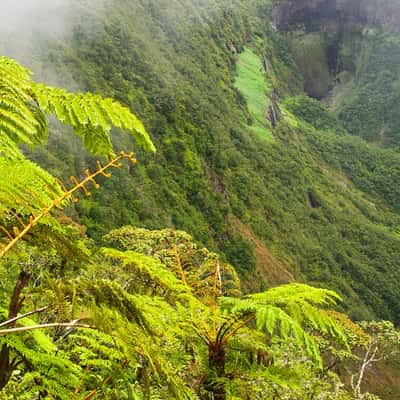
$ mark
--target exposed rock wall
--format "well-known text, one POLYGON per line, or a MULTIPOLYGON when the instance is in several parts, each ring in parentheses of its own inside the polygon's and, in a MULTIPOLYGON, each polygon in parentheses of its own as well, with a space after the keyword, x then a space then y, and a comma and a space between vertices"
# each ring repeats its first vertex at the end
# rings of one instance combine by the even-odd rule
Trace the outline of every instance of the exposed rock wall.
POLYGON ((273 11, 273 20, 278 29, 286 29, 290 24, 304 20, 304 19, 317 18, 325 20, 326 22, 333 21, 344 23, 355 23, 381 26, 391 30, 400 31, 400 8, 398 0, 282 0, 273 11))
POLYGON ((339 17, 339 10, 336 0, 283 0, 273 11, 273 21, 278 29, 285 30, 290 24, 301 21, 306 18, 319 17, 329 17, 334 18, 339 17))

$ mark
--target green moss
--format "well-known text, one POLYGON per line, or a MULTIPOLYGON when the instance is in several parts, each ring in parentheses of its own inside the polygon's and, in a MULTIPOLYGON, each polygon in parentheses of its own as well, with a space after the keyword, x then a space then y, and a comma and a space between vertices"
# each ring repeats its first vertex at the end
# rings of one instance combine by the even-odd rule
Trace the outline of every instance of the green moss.
POLYGON ((260 136, 269 140, 273 140, 272 131, 267 125, 266 114, 270 101, 267 94, 272 90, 271 86, 266 79, 261 60, 259 56, 254 53, 251 49, 246 48, 244 52, 240 54, 236 70, 237 76, 235 84, 236 88, 242 93, 246 100, 253 122, 251 126, 251 130, 260 136))

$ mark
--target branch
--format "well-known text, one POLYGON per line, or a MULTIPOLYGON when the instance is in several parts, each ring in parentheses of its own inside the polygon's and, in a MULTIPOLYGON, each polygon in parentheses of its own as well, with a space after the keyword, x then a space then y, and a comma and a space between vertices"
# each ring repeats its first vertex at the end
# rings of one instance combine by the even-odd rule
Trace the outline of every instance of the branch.
POLYGON ((0 330, 0 336, 3 335, 11 334, 28 331, 36 330, 41 329, 58 328, 62 327, 71 328, 73 328, 96 329, 92 326, 87 324, 80 324, 72 322, 68 323, 54 323, 42 324, 25 327, 19 327, 7 329, 0 330))
POLYGON ((364 378, 365 372, 369 365, 375 361, 375 357, 377 353, 378 349, 378 346, 375 346, 374 350, 372 351, 372 345, 371 343, 368 347, 362 362, 360 371, 358 377, 357 383, 354 387, 354 379, 352 375, 352 387, 356 396, 360 396, 361 394, 361 386, 364 378))
POLYGON ((22 270, 19 274, 16 282, 10 302, 9 306, 8 317, 10 319, 15 318, 19 312, 22 306, 23 298, 21 300, 21 294, 31 278, 31 274, 24 270, 22 270))
POLYGON ((35 314, 40 313, 44 311, 49 308, 49 306, 45 306, 45 307, 40 308, 15 317, 0 323, 0 327, 6 326, 12 324, 17 321, 19 320, 35 314))
POLYGON ((71 179, 75 186, 69 190, 63 188, 64 192, 60 197, 52 201, 50 205, 42 210, 37 216, 31 216, 28 223, 20 232, 18 228, 14 229, 17 234, 5 247, 0 250, 0 259, 14 247, 31 229, 35 227, 42 218, 46 216, 55 208, 60 206, 66 199, 75 199, 73 195, 80 190, 83 190, 85 194, 89 195, 86 185, 92 183, 97 189, 98 185, 95 178, 101 175, 105 177, 111 176, 105 172, 110 168, 121 168, 120 160, 127 159, 135 165, 136 161, 133 154, 128 154, 122 151, 119 156, 111 160, 104 167, 98 162, 98 170, 91 174, 90 171, 86 170, 86 178, 79 183, 75 177, 71 179))

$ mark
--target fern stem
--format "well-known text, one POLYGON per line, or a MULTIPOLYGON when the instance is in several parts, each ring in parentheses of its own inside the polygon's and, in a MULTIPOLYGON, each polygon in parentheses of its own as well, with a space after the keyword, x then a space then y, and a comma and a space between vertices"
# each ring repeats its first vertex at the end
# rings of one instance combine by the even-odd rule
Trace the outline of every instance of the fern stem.
POLYGON ((72 322, 68 323, 53 323, 41 324, 23 327, 19 327, 7 329, 0 330, 0 336, 3 335, 12 334, 29 331, 41 329, 59 328, 63 327, 68 328, 75 328, 96 329, 92 326, 87 324, 79 324, 72 322))
POLYGON ((175 244, 174 248, 174 252, 177 263, 178 269, 179 272, 183 283, 186 287, 189 287, 185 275, 182 265, 181 260, 179 255, 177 246, 175 244))
POLYGON ((40 308, 26 313, 7 320, 1 323, 0 322, 0 327, 6 326, 11 324, 19 320, 27 317, 44 311, 50 307, 46 306, 41 308, 40 308))
POLYGON ((122 151, 119 156, 113 159, 108 163, 100 168, 95 172, 76 184, 73 188, 68 191, 64 192, 62 196, 52 201, 50 205, 42 210, 37 216, 31 217, 30 221, 6 246, 0 250, 0 259, 14 247, 30 230, 36 226, 41 219, 47 215, 56 207, 57 207, 66 200, 74 196, 72 195, 81 189, 86 191, 86 185, 94 181, 94 179, 100 175, 105 176, 105 171, 113 167, 119 168, 119 161, 123 159, 127 159, 135 165, 136 160, 132 154, 128 154, 122 151))

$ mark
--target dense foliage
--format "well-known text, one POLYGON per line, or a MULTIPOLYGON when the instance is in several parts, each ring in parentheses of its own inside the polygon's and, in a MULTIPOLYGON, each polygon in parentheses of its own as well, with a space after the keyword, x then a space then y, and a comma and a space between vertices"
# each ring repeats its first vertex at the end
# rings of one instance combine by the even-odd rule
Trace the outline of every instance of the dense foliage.
MULTIPOLYGON (((340 55, 345 72, 331 99, 333 111, 304 94, 302 73, 310 80, 299 62, 300 45, 315 50, 318 64, 324 60, 324 46, 332 44, 314 32, 310 43, 301 36, 291 37, 290 46, 270 22, 272 4, 268 1, 146 1, 113 0, 98 7, 83 7, 70 38, 41 50, 41 60, 72 87, 78 85, 95 93, 78 95, 34 82, 25 68, 5 57, 0 59, 0 165, 3 175, 0 184, 1 230, 7 256, 1 263, 0 380, 0 398, 149 399, 366 399, 364 362, 371 368, 378 353, 386 360, 389 349, 399 345, 398 334, 390 322, 355 323, 331 308, 346 312, 354 320, 384 318, 398 323, 400 310, 399 269, 400 256, 397 149, 395 117, 382 108, 388 101, 395 109, 398 86, 382 65, 398 65, 391 52, 398 36, 372 30, 343 42, 340 55), (137 152, 139 163, 107 180, 109 168, 119 166, 119 156, 137 162, 130 154, 115 155, 113 148, 131 149, 135 142, 148 150, 155 150, 143 125, 154 139, 158 154, 137 152), (78 189, 88 195, 90 184, 104 189, 64 210, 78 189), (345 58, 349 46, 365 55, 364 69, 345 58), (46 116, 52 115, 71 127, 79 138, 68 137, 68 129, 52 121, 48 138, 46 116), (99 163, 88 153, 111 156, 110 164, 99 163), (72 174, 73 193, 62 184, 72 174), (364 138, 393 147, 388 149, 364 142, 364 138), (111 126, 132 132, 132 137, 124 134, 111 126), (386 38, 382 48, 374 37, 386 38), (345 95, 351 86, 355 97, 345 95), (296 279, 314 286, 292 283, 296 279), (377 116, 385 118, 384 130, 377 116)), ((316 66, 326 82, 316 82, 319 95, 331 85, 331 72, 316 66)))
MULTIPOLYGON (((240 270, 246 290, 262 289, 271 284, 291 281, 293 275, 339 291, 346 299, 351 315, 360 318, 378 316, 397 319, 399 296, 396 286, 387 288, 385 273, 397 274, 397 261, 400 255, 396 230, 397 213, 395 192, 388 188, 398 187, 396 174, 386 173, 386 168, 395 169, 390 157, 376 149, 355 141, 340 128, 334 126, 336 118, 325 113, 314 103, 301 104, 302 79, 283 37, 268 25, 271 7, 266 1, 259 6, 254 2, 238 2, 223 8, 219 2, 193 5, 189 2, 158 3, 143 7, 137 2, 117 1, 84 15, 78 22, 72 39, 48 48, 43 57, 61 77, 76 76, 79 84, 95 92, 115 97, 138 113, 151 133, 159 150, 155 157, 146 158, 139 154, 139 166, 105 184, 106 189, 93 198, 79 202, 76 207, 80 222, 86 226, 89 234, 99 242, 108 230, 128 223, 150 228, 175 227, 190 232, 198 241, 221 253, 240 270), (277 113, 283 116, 270 141, 271 123, 266 120, 265 127, 260 126, 263 99, 253 82, 266 82, 267 95, 265 109, 267 114, 268 102, 275 104, 277 113), (340 144, 334 152, 321 145, 329 139, 340 144), (246 81, 242 76, 247 64, 254 75, 246 81), (313 117, 315 130, 303 125, 313 117), (379 239, 378 254, 370 246, 379 239), (363 153, 355 162, 354 152, 363 153), (268 72, 263 69, 263 59, 268 65, 268 72), (370 173, 370 159, 376 168, 370 173), (187 15, 196 15, 194 24, 187 15), (252 114, 253 103, 258 114, 252 114)), ((78 174, 84 164, 94 165, 93 159, 84 155, 76 144, 64 141, 59 133, 50 137, 51 156, 46 150, 35 151, 33 158, 65 179, 71 174, 78 174)), ((116 131, 113 140, 120 147, 130 146, 130 142, 116 131)))

